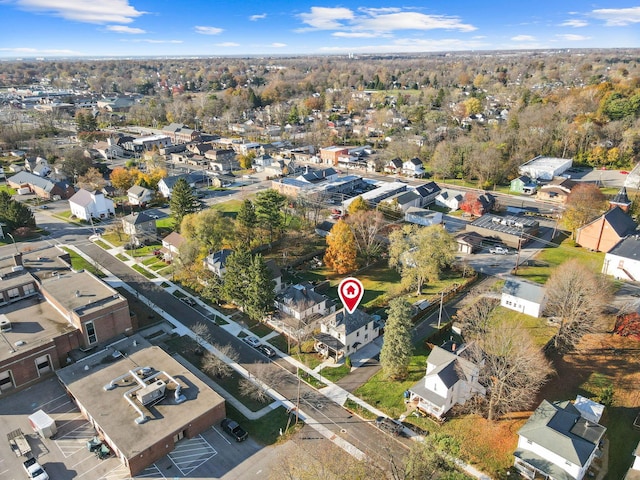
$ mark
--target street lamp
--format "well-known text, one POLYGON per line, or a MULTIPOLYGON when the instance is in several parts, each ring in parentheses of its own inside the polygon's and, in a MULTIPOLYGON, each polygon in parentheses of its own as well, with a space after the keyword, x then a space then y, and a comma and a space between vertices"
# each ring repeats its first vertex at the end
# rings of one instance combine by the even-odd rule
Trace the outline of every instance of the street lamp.
POLYGON ((15 239, 12 234, 7 232, 7 235, 12 239, 14 247, 15 247, 16 253, 19 253, 17 245, 15 239))

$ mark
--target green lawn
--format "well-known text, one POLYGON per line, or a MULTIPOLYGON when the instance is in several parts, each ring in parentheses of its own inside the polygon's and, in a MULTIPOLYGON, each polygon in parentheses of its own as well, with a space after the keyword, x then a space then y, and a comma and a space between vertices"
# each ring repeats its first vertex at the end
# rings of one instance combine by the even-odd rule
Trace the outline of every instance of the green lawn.
POLYGON ((1 185, 0 186, 0 191, 4 191, 8 193, 10 195, 16 195, 17 192, 16 189, 12 188, 5 184, 1 185))
POLYGON ((123 262, 125 262, 129 260, 129 258, 123 254, 122 253, 118 253, 117 255, 116 253, 116 258, 123 262))
POLYGON ((174 221, 172 217, 171 216, 167 216, 156 220, 156 227, 159 229, 167 229, 171 231, 173 230, 174 225, 174 221))
POLYGON ((86 260, 71 249, 65 248, 63 249, 70 255, 71 259, 72 268, 75 270, 85 270, 91 273, 100 278, 106 276, 98 267, 98 266, 86 260))
POLYGON ((263 445, 272 445, 280 440, 280 428, 282 430, 286 439, 294 432, 298 430, 303 426, 302 422, 295 424, 295 414, 289 414, 284 407, 277 408, 256 420, 250 420, 245 417, 228 402, 226 405, 227 416, 239 422, 244 429, 249 433, 250 437, 256 440, 263 445))
POLYGON ((308 374, 307 372, 303 370, 299 370, 298 372, 298 376, 304 381, 314 388, 319 389, 328 386, 317 379, 312 375, 308 374))
POLYGON ((549 326, 544 318, 537 318, 499 306, 493 311, 493 318, 496 319, 498 318, 506 321, 514 325, 519 324, 528 331, 535 345, 541 347, 545 346, 557 331, 557 327, 549 326))
POLYGON ((146 269, 139 265, 133 265, 132 268, 144 276, 149 279, 153 279, 158 277, 156 275, 146 270, 146 269))
POLYGON ((343 364, 335 367, 326 367, 320 370, 320 375, 330 381, 335 383, 336 382, 350 373, 351 369, 343 364))
POLYGON ((228 216, 234 218, 235 218, 240 209, 243 202, 242 200, 237 200, 233 199, 225 202, 215 204, 210 207, 212 209, 221 212, 224 216, 228 216))
POLYGON ((94 243, 101 248, 105 250, 109 250, 111 247, 106 243, 100 240, 95 240, 94 243))
POLYGON ((576 259, 585 265, 592 271, 596 273, 600 273, 602 268, 605 254, 601 252, 591 252, 583 248, 577 246, 573 240, 564 235, 560 235, 555 241, 559 245, 556 247, 548 247, 544 249, 536 256, 535 260, 540 266, 522 266, 518 268, 517 275, 535 282, 544 284, 551 274, 554 268, 568 260, 572 259, 576 259))
POLYGON ((424 377, 426 370, 426 362, 427 356, 426 351, 420 351, 418 355, 414 355, 409 366, 409 374, 407 379, 403 381, 391 381, 384 376, 384 372, 380 370, 368 381, 363 385, 355 390, 354 394, 371 405, 383 411, 392 417, 397 418, 406 411, 403 394, 408 389, 414 385, 417 381, 424 377))

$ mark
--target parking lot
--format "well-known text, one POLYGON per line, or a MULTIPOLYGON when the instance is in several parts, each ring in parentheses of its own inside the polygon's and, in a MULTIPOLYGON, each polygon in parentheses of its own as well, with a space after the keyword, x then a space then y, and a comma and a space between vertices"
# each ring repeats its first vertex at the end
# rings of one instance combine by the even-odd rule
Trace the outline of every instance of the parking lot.
MULTIPOLYGON (((20 428, 24 432, 33 454, 52 479, 59 480, 77 479, 90 480, 123 480, 129 478, 126 469, 114 455, 104 460, 98 459, 95 454, 88 451, 86 443, 96 435, 95 429, 83 417, 55 378, 50 378, 26 390, 12 394, 0 396, 0 430, 5 433, 20 428), (41 439, 29 425, 28 416, 39 409, 43 410, 56 421, 57 433, 52 439, 41 439)), ((248 459, 265 450, 250 438, 245 442, 237 443, 215 425, 195 438, 181 440, 171 453, 146 469, 134 478, 239 478, 237 467, 248 459)), ((12 451, 5 436, 0 441, 0 480, 14 480, 26 477, 21 465, 25 457, 17 457, 12 451)))

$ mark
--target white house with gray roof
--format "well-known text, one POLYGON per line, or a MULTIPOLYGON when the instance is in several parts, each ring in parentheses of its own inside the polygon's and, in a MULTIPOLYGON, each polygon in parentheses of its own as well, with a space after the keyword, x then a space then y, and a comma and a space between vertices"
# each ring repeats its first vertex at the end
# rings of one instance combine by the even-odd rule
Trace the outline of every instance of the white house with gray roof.
POLYGON ((283 314, 308 323, 330 313, 335 312, 335 303, 326 296, 316 292, 314 286, 308 282, 302 282, 304 283, 287 286, 275 299, 275 307, 283 314))
POLYGON ((582 480, 592 462, 597 455, 606 430, 604 426, 585 418, 570 401, 552 403, 544 399, 527 422, 520 428, 517 448, 514 453, 515 458, 514 465, 519 472, 528 479, 545 478, 552 480, 582 480))
POLYGON ((543 285, 509 276, 506 280, 502 290, 501 301, 501 306, 522 313, 538 318, 542 315, 546 301, 545 293, 545 289, 543 285))
POLYGON ((349 356, 371 342, 379 336, 379 326, 375 319, 370 315, 359 309, 357 309, 351 314, 342 309, 326 317, 320 324, 320 333, 314 335, 316 351, 326 356, 333 356, 337 359, 344 356, 349 356))
POLYGON ((480 367, 465 356, 467 345, 458 345, 452 342, 448 342, 441 347, 435 346, 428 357, 425 377, 409 389, 409 400, 414 403, 418 409, 441 420, 454 405, 462 405, 476 395, 485 395, 486 389, 479 382, 480 367))
POLYGON ((88 221, 92 218, 106 218, 115 214, 114 203, 111 199, 105 197, 103 193, 95 191, 91 192, 84 189, 79 189, 69 200, 69 204, 72 215, 82 220, 88 221))
POLYGON ((144 187, 139 185, 135 185, 130 188, 127 191, 128 200, 131 205, 142 205, 147 203, 151 201, 153 197, 153 190, 144 187))
POLYGON ((640 281, 640 235, 634 234, 626 237, 605 254, 604 265, 603 263, 602 273, 612 276, 617 279, 628 281, 640 281))
POLYGON ((435 198, 435 203, 437 206, 449 208, 451 212, 459 209, 460 205, 464 199, 465 192, 449 189, 441 190, 435 198))

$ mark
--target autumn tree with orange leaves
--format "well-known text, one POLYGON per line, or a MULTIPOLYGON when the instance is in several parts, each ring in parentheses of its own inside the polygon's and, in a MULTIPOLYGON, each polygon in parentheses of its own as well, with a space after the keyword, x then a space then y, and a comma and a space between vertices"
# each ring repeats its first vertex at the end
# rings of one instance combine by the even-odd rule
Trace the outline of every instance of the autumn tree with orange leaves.
POLYGON ((333 227, 326 239, 327 247, 324 258, 325 264, 334 271, 339 274, 344 274, 352 272, 357 269, 357 251, 355 237, 350 227, 345 221, 339 220, 333 227))

